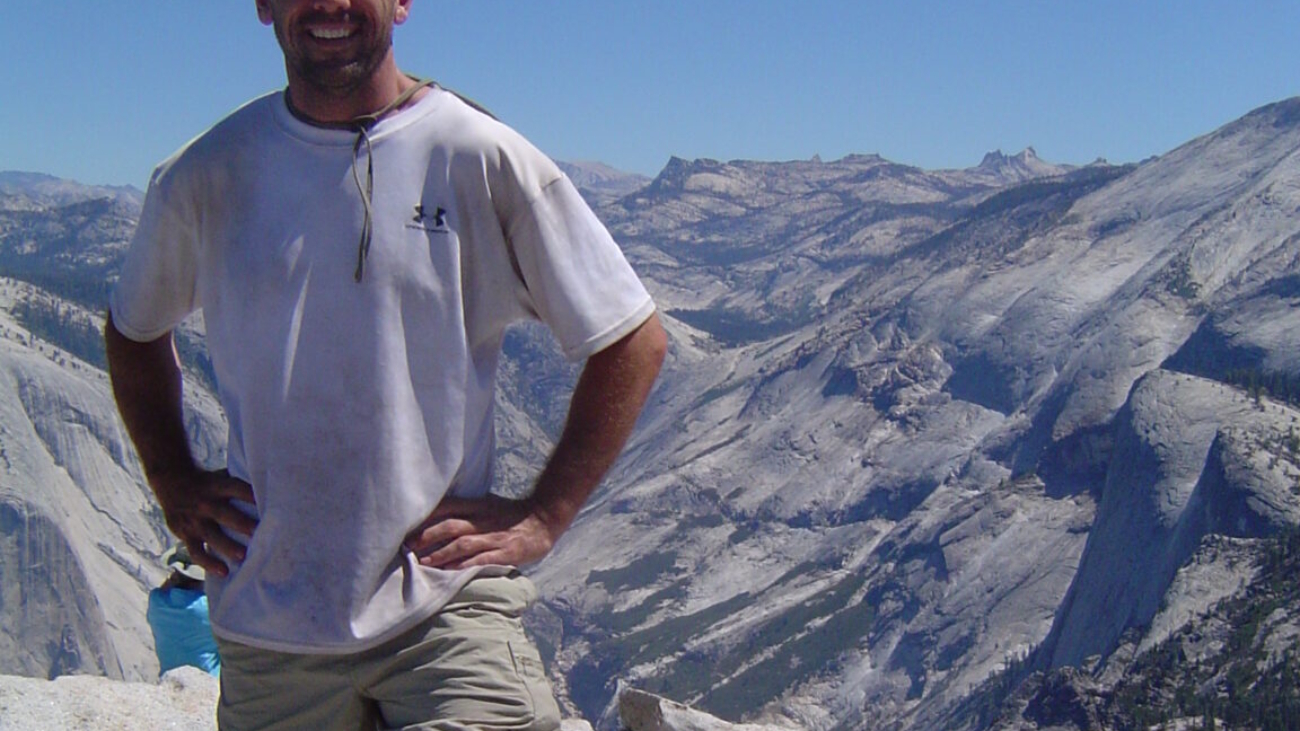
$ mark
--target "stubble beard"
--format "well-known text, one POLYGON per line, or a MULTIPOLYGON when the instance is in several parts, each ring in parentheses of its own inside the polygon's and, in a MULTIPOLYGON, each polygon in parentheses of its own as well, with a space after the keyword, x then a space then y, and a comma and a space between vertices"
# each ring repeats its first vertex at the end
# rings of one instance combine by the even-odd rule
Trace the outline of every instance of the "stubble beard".
MULTIPOLYGON (((375 27, 370 23, 364 23, 359 31, 362 36, 360 47, 355 54, 345 57, 320 59, 314 58, 291 38, 291 32, 276 26, 275 31, 290 72, 318 92, 336 98, 344 97, 365 85, 390 52, 392 44, 392 31, 381 28, 375 36, 375 27)), ((308 34, 305 30, 292 31, 304 37, 308 34)))

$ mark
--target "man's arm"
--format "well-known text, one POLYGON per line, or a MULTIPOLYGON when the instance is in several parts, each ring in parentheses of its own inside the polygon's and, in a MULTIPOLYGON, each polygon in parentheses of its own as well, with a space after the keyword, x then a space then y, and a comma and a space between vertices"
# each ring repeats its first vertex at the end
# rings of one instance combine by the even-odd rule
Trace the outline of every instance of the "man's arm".
POLYGON ((105 345, 113 391, 124 423, 139 455, 147 479, 163 511, 169 529, 187 546, 194 562, 221 576, 228 571, 220 556, 239 563, 244 557, 244 546, 227 536, 222 527, 243 535, 251 535, 257 521, 231 504, 232 499, 253 503, 253 492, 248 484, 230 477, 224 470, 213 472, 200 469, 193 460, 184 426, 181 372, 170 333, 150 342, 137 342, 123 336, 113 323, 110 312, 105 329, 105 345))
POLYGON ((482 500, 446 498, 421 526, 407 537, 407 547, 422 555, 421 564, 450 569, 489 564, 521 566, 541 560, 566 530, 623 449, 659 373, 667 348, 667 338, 657 315, 653 315, 634 332, 587 359, 572 396, 565 427, 529 498, 517 501, 493 496, 482 500))

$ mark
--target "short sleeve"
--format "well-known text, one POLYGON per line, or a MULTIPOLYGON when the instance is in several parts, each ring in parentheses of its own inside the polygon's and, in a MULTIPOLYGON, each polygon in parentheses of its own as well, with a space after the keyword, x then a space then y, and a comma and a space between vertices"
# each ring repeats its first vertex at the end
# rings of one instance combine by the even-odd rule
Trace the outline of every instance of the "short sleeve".
POLYGON ((511 221, 508 234, 532 308, 557 337, 567 359, 579 360, 596 353, 635 330, 655 311, 653 301, 614 240, 566 176, 560 176, 544 187, 511 221))
POLYGON ((197 232, 194 224, 193 205, 169 183, 169 178, 160 167, 151 180, 145 199, 140 220, 124 261, 120 277, 111 294, 110 307, 115 327, 126 337, 141 342, 155 339, 167 333, 197 308, 197 232))

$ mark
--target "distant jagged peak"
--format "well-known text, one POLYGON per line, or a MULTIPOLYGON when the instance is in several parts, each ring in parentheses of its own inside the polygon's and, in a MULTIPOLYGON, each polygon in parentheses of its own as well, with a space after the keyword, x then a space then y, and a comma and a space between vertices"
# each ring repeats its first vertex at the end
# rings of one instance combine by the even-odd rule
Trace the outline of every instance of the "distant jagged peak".
POLYGON ((986 153, 977 167, 980 169, 997 169, 1006 163, 1007 158, 999 148, 993 151, 986 153))
POLYGON ((1020 152, 1014 155, 1008 156, 999 149, 986 153, 981 162, 977 167, 981 169, 999 169, 1011 165, 1025 166, 1042 165, 1050 165, 1039 157, 1034 147, 1028 146, 1020 152))
POLYGON ((710 158, 700 158, 688 159, 676 155, 672 155, 660 174, 676 171, 689 170, 700 165, 718 165, 717 161, 710 158))
POLYGON ((718 162, 708 159, 700 159, 690 160, 673 155, 655 178, 655 181, 683 178, 703 166, 716 167, 718 162))
POLYGON ((1028 146, 1014 157, 1013 159, 1022 162, 1041 161, 1033 146, 1028 146))
POLYGON ((996 177, 1002 183, 1017 182, 1039 177, 1060 175, 1072 170, 1075 166, 1054 164, 1041 159, 1033 147, 1029 146, 1014 155, 1006 155, 999 148, 985 155, 979 165, 969 171, 980 175, 996 177))

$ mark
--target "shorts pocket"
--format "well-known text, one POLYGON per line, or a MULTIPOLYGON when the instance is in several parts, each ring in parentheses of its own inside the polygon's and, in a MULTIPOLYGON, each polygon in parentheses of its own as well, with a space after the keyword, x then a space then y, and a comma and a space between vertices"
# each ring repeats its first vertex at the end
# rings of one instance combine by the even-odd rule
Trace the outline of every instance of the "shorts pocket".
POLYGON ((550 686, 546 678, 543 664, 534 645, 526 639, 510 641, 508 645, 515 671, 531 702, 534 718, 531 728, 540 731, 558 728, 560 724, 560 713, 550 686))

